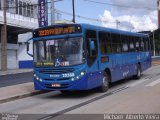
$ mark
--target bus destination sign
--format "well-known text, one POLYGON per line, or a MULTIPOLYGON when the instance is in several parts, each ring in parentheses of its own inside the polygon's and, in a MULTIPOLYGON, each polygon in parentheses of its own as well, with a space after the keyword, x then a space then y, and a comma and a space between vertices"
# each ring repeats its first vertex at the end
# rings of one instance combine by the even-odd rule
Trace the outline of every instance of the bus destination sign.
POLYGON ((70 34, 83 32, 82 31, 80 26, 62 26, 54 27, 55 26, 51 27, 41 28, 34 31, 33 36, 35 37, 39 37, 50 36, 57 35, 70 34))

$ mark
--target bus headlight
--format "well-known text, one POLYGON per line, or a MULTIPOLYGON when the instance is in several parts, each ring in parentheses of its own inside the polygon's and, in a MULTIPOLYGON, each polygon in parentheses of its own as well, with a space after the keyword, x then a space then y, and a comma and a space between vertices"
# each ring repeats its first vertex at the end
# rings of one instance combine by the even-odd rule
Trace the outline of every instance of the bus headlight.
POLYGON ((71 81, 74 81, 76 79, 72 78, 71 81))
POLYGON ((36 74, 34 74, 34 77, 36 77, 36 74))
POLYGON ((76 79, 79 79, 81 77, 77 76, 76 79))
POLYGON ((34 73, 33 75, 35 79, 41 82, 44 81, 40 78, 34 73))
POLYGON ((83 71, 79 74, 82 76, 86 75, 85 74, 85 72, 83 71))
POLYGON ((35 78, 38 80, 41 78, 37 77, 35 78))
POLYGON ((35 79, 41 82, 44 81, 42 79, 37 76, 36 75, 35 79))
POLYGON ((76 76, 72 78, 71 77, 71 81, 74 81, 79 79, 83 76, 85 75, 85 71, 81 71, 80 73, 81 74, 76 76))

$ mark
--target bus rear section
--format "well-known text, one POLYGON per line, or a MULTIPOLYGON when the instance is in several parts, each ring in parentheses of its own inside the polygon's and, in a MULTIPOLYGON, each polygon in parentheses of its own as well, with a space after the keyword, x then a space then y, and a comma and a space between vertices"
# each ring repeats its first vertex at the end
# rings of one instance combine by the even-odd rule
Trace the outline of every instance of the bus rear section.
POLYGON ((151 67, 151 54, 152 56, 151 50, 149 36, 144 34, 135 33, 120 31, 115 30, 111 30, 109 31, 100 31, 98 32, 100 44, 100 48, 101 60, 100 69, 104 70, 110 76, 111 82, 115 82, 127 78, 134 76, 137 80, 138 79, 141 77, 141 73, 147 69, 151 67))

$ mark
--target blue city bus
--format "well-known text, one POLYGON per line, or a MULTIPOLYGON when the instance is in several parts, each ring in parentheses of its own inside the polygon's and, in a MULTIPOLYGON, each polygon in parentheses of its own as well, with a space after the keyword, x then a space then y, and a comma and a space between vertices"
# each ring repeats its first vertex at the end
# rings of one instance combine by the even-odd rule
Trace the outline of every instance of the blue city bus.
POLYGON ((33 31, 33 54, 34 62, 34 82, 35 90, 58 90, 64 93, 71 91, 83 90, 87 90, 97 88, 102 92, 107 91, 110 83, 126 79, 124 78, 134 77, 138 80, 141 76, 141 73, 145 70, 151 67, 151 50, 149 36, 146 34, 136 33, 113 29, 85 24, 58 24, 46 27, 39 28, 33 31))

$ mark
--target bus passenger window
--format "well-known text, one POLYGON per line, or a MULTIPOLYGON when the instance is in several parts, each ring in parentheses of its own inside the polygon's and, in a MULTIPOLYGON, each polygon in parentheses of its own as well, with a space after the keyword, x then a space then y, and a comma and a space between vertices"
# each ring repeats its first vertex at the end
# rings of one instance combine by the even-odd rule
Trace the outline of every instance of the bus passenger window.
POLYGON ((139 50, 139 45, 140 47, 139 42, 139 40, 136 36, 135 45, 136 49, 135 47, 137 53, 139 50))
POLYGON ((145 41, 141 40, 141 51, 144 51, 144 42, 145 41))
POLYGON ((123 44, 123 52, 128 52, 128 45, 127 44, 123 44))
POLYGON ((130 42, 130 52, 134 52, 134 46, 133 42, 130 42))
POLYGON ((122 35, 121 34, 122 46, 122 51, 124 52, 128 52, 129 50, 129 49, 128 36, 122 35))
POLYGON ((122 51, 122 47, 121 43, 120 34, 111 34, 112 42, 112 52, 115 53, 120 53, 122 51))
POLYGON ((107 54, 113 52, 111 50, 112 46, 111 48, 111 42, 110 33, 104 32, 99 32, 99 38, 100 46, 100 50, 102 54, 107 54))

